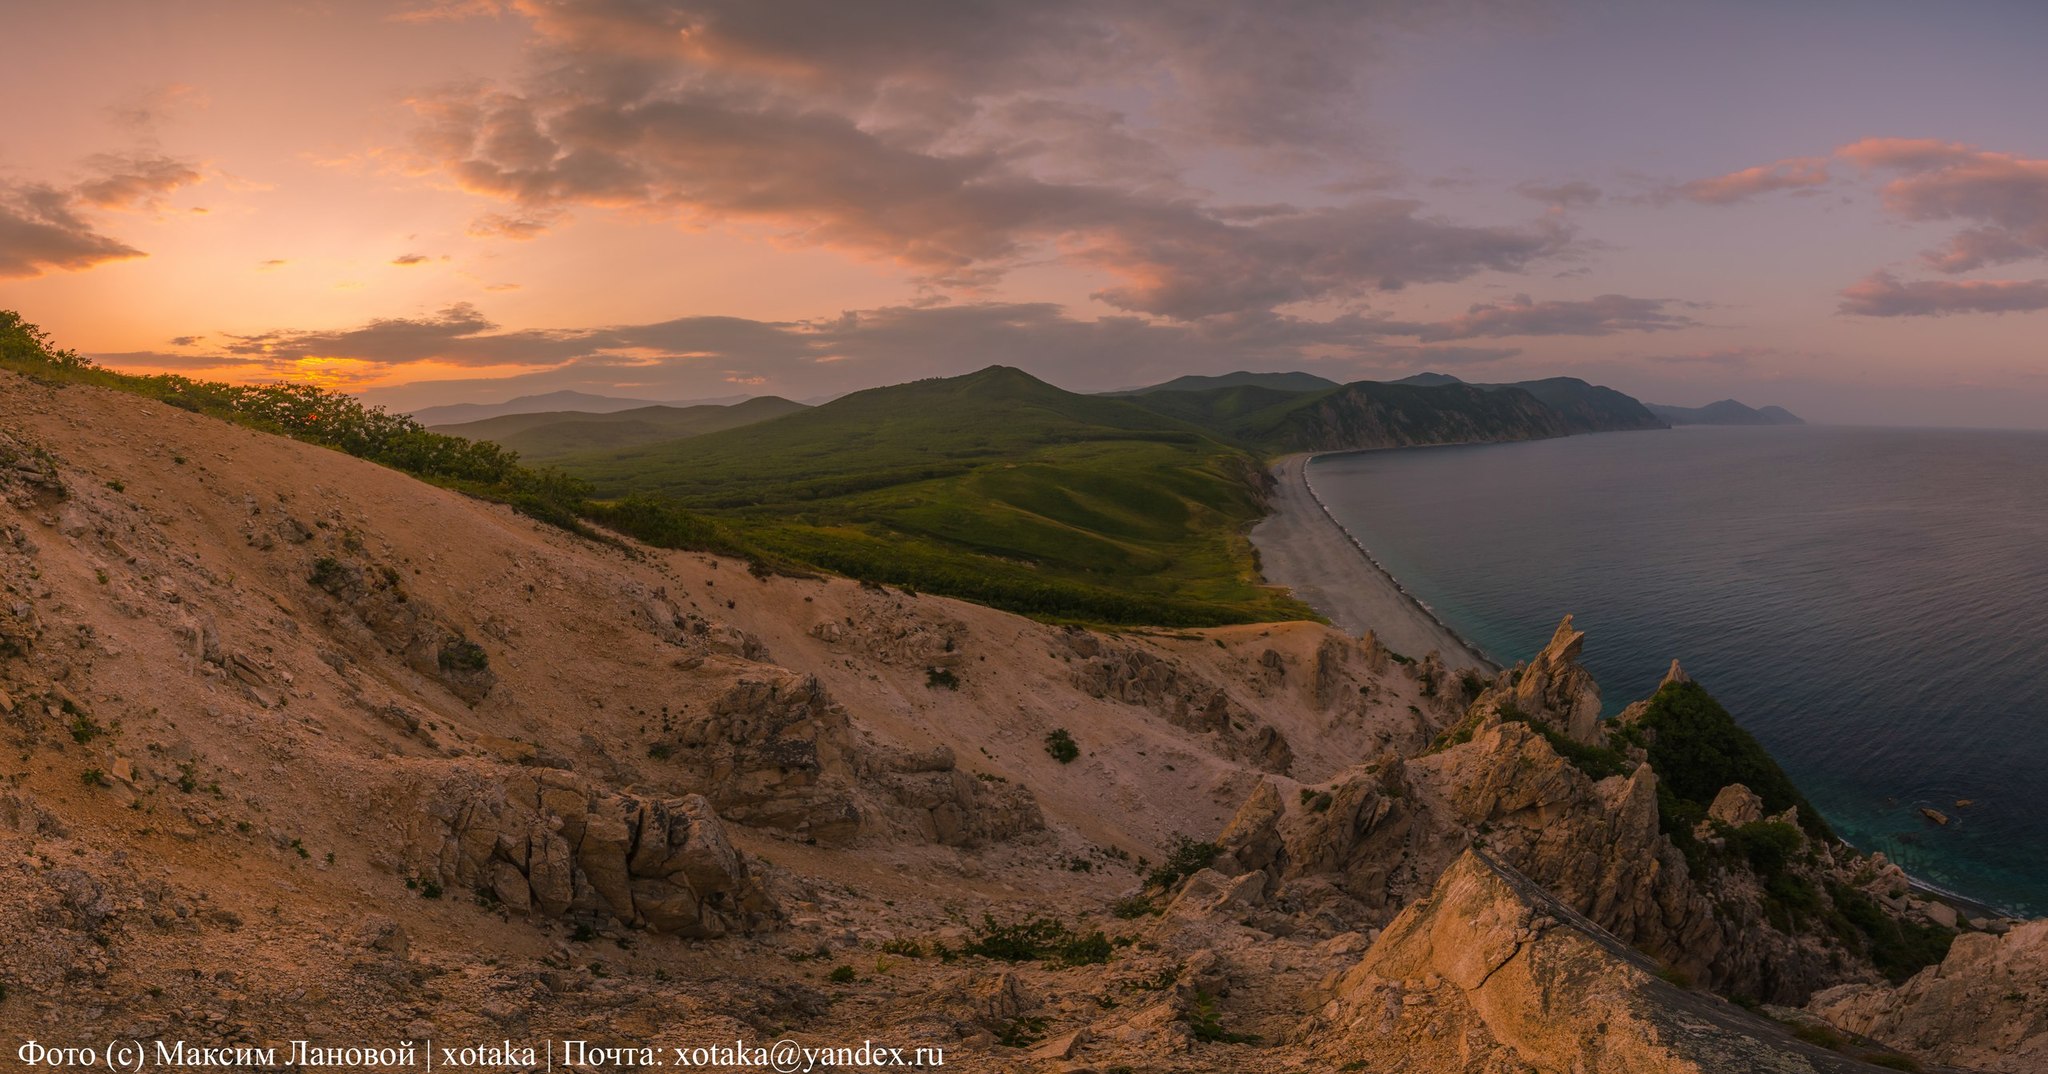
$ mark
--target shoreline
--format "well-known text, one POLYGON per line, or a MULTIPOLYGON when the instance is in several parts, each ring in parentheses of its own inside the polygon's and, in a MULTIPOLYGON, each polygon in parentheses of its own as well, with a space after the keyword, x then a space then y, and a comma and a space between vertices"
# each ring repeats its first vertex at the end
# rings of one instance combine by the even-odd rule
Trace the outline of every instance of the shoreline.
MULTIPOLYGON (((1261 574, 1269 583, 1286 586, 1300 599, 1355 637, 1370 629, 1393 651, 1418 656, 1437 649, 1450 668, 1476 666, 1491 671, 1502 667, 1441 620, 1378 561, 1364 545, 1337 521, 1307 478, 1308 464, 1322 455, 1346 452, 1315 452, 1284 456, 1268 470, 1277 481, 1270 510, 1248 534, 1259 554, 1261 574)), ((1907 872, 1907 889, 1920 898, 1944 902, 1972 918, 2027 920, 2007 909, 1937 885, 1907 872)))
POLYGON ((1498 670, 1499 664, 1441 620, 1382 566, 1360 542, 1337 522, 1307 479, 1307 464, 1322 453, 1302 453, 1283 457, 1268 470, 1277 481, 1269 511, 1248 534, 1259 554, 1261 574, 1270 584, 1283 585, 1341 629, 1356 636, 1370 630, 1392 650, 1417 657, 1438 650, 1448 667, 1498 670))

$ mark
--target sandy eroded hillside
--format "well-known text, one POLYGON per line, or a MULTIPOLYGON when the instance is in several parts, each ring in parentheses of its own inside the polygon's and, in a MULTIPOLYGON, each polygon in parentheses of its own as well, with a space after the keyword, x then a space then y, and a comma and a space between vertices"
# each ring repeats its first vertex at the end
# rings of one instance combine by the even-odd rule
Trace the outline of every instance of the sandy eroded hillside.
MULTIPOLYGON (((1555 928, 1617 934, 1704 985, 1732 982, 1798 1004, 1816 987, 1874 979, 1816 941, 1796 979, 1758 968, 1806 941, 1760 947, 1668 878, 1685 867, 1657 833, 1649 770, 1594 779, 1499 709, 1507 698, 1564 729, 1589 684, 1564 650, 1492 682, 1307 623, 1168 632, 1095 633, 837 579, 758 576, 736 561, 591 541, 346 456, 113 392, 0 377, 0 701, 7 761, 0 795, 1 1041, 181 1040, 196 1045, 541 1043, 575 1037, 627 1046, 683 1047, 736 1041, 941 1047, 951 1069, 1547 1070, 1560 1041, 1593 1039, 1580 1025, 1546 1044, 1492 1017, 1500 987, 1439 968, 1389 982, 1385 965, 1429 964, 1428 925, 1403 924, 1401 948, 1370 954, 1381 927, 1480 897, 1500 904, 1499 959, 1549 957, 1540 1001, 1571 1008, 1591 980, 1656 1033, 1600 1070, 1696 1069, 1668 995, 1682 992, 1597 942, 1540 946, 1555 928), (986 936, 987 914, 998 924, 1057 919, 1051 958, 959 954, 986 936), (1464 1010, 1456 1049, 1402 1013, 1401 995, 1464 1010), (1162 885, 1146 882, 1180 836, 1221 844, 1162 885), (1063 765, 1046 745, 1063 728, 1080 752, 1063 765), (1476 881, 1496 866, 1542 887, 1476 881), (1454 862, 1466 888, 1431 895, 1454 862)), ((1819 1050, 1696 990, 1781 1070, 1852 1069, 1847 1053, 1819 1050)))

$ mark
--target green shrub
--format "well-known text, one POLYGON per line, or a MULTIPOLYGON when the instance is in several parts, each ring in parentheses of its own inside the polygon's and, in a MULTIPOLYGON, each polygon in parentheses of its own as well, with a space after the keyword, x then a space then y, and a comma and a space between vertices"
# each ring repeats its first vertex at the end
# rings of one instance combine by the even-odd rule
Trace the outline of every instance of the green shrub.
POLYGON ((465 638, 458 638, 440 648, 438 663, 442 670, 454 672, 469 672, 485 670, 489 665, 488 655, 482 647, 465 638))
POLYGON ((1080 753, 1077 743, 1066 729, 1058 728, 1048 733, 1045 739, 1045 747, 1048 754, 1061 763, 1066 765, 1077 759, 1080 753))
POLYGON ((851 965, 840 965, 831 970, 827 976, 830 981, 843 984, 855 982, 856 978, 856 972, 851 965))
POLYGON ((992 914, 984 914, 983 922, 973 928, 973 939, 962 948, 961 953, 1010 962, 1044 961, 1059 966, 1070 966, 1107 963, 1113 952, 1113 944, 1103 932, 1076 933, 1058 919, 1042 916, 1012 923, 999 923, 992 914))
POLYGON ((1148 884, 1155 887, 1170 889, 1182 880, 1208 866, 1222 851, 1215 843, 1195 841, 1179 835, 1169 851, 1166 860, 1148 875, 1148 884))
MULTIPOLYGON (((1767 815, 1797 806, 1801 826, 1813 837, 1829 842, 1839 841, 1815 809, 1808 803, 1765 749, 1696 682, 1667 682, 1651 699, 1638 725, 1649 738, 1648 759, 1659 777, 1660 805, 1686 803, 1697 807, 1700 817, 1723 787, 1741 783, 1761 798, 1767 815)), ((1679 819, 1666 815, 1666 832, 1672 831, 1679 819)))
POLYGON ((1781 822, 1764 820, 1754 822, 1726 831, 1724 837, 1731 853, 1747 861, 1759 877, 1768 881, 1780 875, 1804 841, 1800 831, 1791 825, 1781 822))
POLYGON ((106 733, 105 729, 99 725, 89 716, 81 712, 75 715, 69 729, 74 741, 80 744, 85 744, 106 733))
POLYGON ((1833 924, 1837 936, 1852 944, 1860 934, 1865 952, 1875 966, 1895 984, 1904 982, 1920 970, 1944 959, 1956 935, 1953 931, 1894 917, 1863 891, 1830 880, 1826 889, 1837 916, 1833 924))
POLYGON ((927 669, 927 688, 943 688, 951 690, 959 690, 959 681, 954 672, 947 668, 933 667, 927 669))
POLYGON ((1197 992, 1186 1015, 1186 1020, 1195 1039, 1205 1043, 1251 1043, 1259 1040, 1256 1035, 1231 1032, 1222 1027, 1215 997, 1205 992, 1197 992))
POLYGON ((1149 897, 1141 894, 1119 899, 1111 905, 1112 915, 1119 919, 1130 920, 1158 913, 1158 909, 1149 897))

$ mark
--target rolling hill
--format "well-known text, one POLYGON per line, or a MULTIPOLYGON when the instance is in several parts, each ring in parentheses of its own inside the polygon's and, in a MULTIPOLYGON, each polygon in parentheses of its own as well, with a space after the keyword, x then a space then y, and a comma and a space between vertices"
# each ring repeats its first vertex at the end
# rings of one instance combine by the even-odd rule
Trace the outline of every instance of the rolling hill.
POLYGON ((644 497, 713 517, 767 555, 876 581, 939 591, 1041 616, 1114 622, 1215 623, 1312 616, 1305 607, 1261 584, 1243 529, 1262 514, 1260 457, 1179 420, 1121 400, 1066 392, 1009 367, 990 367, 973 374, 860 391, 813 409, 690 439, 563 459, 563 467, 592 483, 598 493, 656 510, 644 497))
POLYGON ((1304 372, 1253 372, 1239 371, 1222 375, 1185 375, 1159 384, 1124 391, 1100 393, 1109 396, 1132 396, 1171 391, 1203 391, 1222 388, 1255 387, 1294 392, 1322 390, 1339 386, 1339 382, 1304 372))
POLYGON ((513 414, 464 423, 429 426, 430 431, 477 440, 488 440, 515 451, 529 461, 549 463, 575 453, 625 448, 721 431, 807 409, 804 405, 771 395, 728 405, 703 404, 684 407, 656 405, 604 413, 565 411, 513 414))
MULTIPOLYGON (((567 412, 601 414, 655 405, 685 407, 701 405, 729 405, 745 401, 749 397, 744 395, 677 401, 669 401, 607 396, 568 390, 522 396, 498 403, 465 403, 428 407, 409 412, 410 417, 424 426, 432 427, 471 422, 517 414, 567 412)), ((375 398, 366 398, 366 402, 376 402, 375 398)))

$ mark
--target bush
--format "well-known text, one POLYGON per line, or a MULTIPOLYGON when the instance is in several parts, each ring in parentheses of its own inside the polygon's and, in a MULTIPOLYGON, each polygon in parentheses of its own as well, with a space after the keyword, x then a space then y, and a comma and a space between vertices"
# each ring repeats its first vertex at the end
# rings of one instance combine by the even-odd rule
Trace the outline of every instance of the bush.
POLYGON ((1077 743, 1066 729, 1060 728, 1052 731, 1045 737, 1045 747, 1048 754, 1061 763, 1066 765, 1077 759, 1080 753, 1077 743))
POLYGON ((1197 992, 1186 1016, 1191 1031, 1196 1040, 1207 1043, 1251 1043, 1258 1039, 1256 1035, 1229 1032, 1221 1024, 1215 997, 1205 992, 1197 992))
POLYGON ((442 646, 438 656, 438 663, 443 671, 460 672, 482 671, 488 667, 488 655, 482 647, 464 637, 442 646))
POLYGON ((1837 937, 1851 943, 1860 934, 1869 959, 1893 984, 1902 983, 1920 970, 1944 959, 1956 935, 1950 930, 1895 918, 1864 892, 1831 880, 1826 888, 1837 915, 1833 923, 1837 937))
POLYGON ((943 688, 951 690, 959 690, 959 681, 954 672, 945 668, 933 667, 927 669, 927 688, 943 688))
POLYGON ((1000 923, 990 914, 985 914, 982 924, 974 927, 974 938, 962 948, 961 953, 1010 962, 1044 961, 1061 966, 1069 966, 1106 963, 1111 957, 1113 945, 1104 932, 1075 933, 1059 920, 1043 916, 1013 923, 1000 923))
POLYGON ((1112 904, 1111 911, 1116 918, 1123 920, 1130 920, 1160 912, 1150 898, 1141 894, 1120 899, 1112 904))
MULTIPOLYGON (((1723 787, 1739 782, 1761 797, 1767 815, 1797 806, 1801 825, 1811 836, 1831 843, 1839 840, 1758 741, 1736 723, 1723 707, 1695 682, 1666 683, 1652 698, 1638 725, 1649 737, 1648 758, 1659 777, 1660 805, 1686 803, 1697 807, 1701 815, 1723 787)), ((1679 819, 1665 814, 1667 833, 1676 828, 1679 819)))
POLYGON ((856 980, 856 971, 849 965, 840 965, 831 970, 827 978, 834 983, 851 983, 856 980))
POLYGON ((1802 844, 1803 840, 1800 830, 1787 823, 1772 821, 1757 821, 1727 831, 1725 837, 1729 851, 1746 860, 1759 877, 1768 881, 1779 876, 1802 844))
POLYGON ((1148 877, 1148 885, 1170 889, 1182 880, 1208 866, 1222 851, 1215 843, 1193 841, 1183 835, 1176 839, 1164 863, 1152 870, 1148 877))

